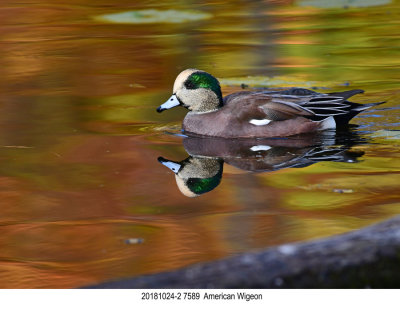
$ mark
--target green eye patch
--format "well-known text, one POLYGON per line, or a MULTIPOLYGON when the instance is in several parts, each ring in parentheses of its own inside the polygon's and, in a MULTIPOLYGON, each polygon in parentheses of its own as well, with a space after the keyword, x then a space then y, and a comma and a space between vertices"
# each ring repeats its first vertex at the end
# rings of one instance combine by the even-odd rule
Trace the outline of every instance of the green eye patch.
POLYGON ((222 167, 215 176, 208 178, 190 178, 188 179, 186 184, 189 189, 194 193, 199 195, 208 192, 212 190, 217 186, 218 186, 221 180, 222 176, 222 167))
POLYGON ((222 100, 222 94, 221 90, 220 85, 217 79, 211 75, 205 72, 196 72, 192 74, 191 74, 185 82, 185 87, 188 89, 194 89, 203 88, 212 90, 217 96, 220 100, 221 102, 222 100))

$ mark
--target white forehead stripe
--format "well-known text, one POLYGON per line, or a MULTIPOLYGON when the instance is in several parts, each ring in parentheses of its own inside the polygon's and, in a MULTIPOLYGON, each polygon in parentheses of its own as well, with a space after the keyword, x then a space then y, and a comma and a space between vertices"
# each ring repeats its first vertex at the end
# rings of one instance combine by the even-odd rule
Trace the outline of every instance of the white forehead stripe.
POLYGON ((271 122, 271 120, 265 119, 253 119, 248 122, 254 125, 259 126, 266 125, 271 122))
POLYGON ((164 110, 165 109, 169 109, 176 106, 180 105, 180 103, 176 96, 174 95, 172 95, 165 103, 160 106, 160 108, 164 110))
POLYGON ((202 72, 202 71, 195 69, 187 69, 183 71, 177 76, 177 77, 174 83, 173 89, 173 93, 175 93, 182 87, 184 83, 191 74, 195 72, 202 72))
POLYGON ((258 146, 254 146, 249 149, 252 151, 266 151, 270 149, 271 149, 271 147, 267 145, 256 145, 258 146))
POLYGON ((199 196, 199 195, 191 191, 187 186, 184 180, 182 179, 177 175, 175 175, 176 182, 178 187, 182 194, 188 197, 195 197, 199 196))

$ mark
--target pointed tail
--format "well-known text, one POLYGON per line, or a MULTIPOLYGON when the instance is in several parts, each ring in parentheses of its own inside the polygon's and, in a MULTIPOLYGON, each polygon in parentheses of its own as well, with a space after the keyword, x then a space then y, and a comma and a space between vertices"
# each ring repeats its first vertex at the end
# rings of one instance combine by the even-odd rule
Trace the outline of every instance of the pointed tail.
POLYGON ((334 116, 334 117, 337 127, 343 127, 348 126, 349 121, 358 114, 363 111, 374 106, 376 106, 384 103, 387 101, 378 102, 374 103, 362 104, 354 103, 346 101, 346 103, 350 104, 351 106, 350 110, 348 113, 341 115, 334 116))

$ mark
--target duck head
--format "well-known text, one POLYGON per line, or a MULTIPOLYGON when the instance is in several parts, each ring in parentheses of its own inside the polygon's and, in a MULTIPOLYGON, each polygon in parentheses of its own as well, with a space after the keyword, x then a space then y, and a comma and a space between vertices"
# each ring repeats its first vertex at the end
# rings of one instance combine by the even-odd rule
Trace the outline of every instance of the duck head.
POLYGON ((217 158, 206 158, 189 156, 187 159, 179 162, 172 161, 162 157, 158 157, 158 161, 175 173, 175 177, 178 188, 186 197, 196 197, 212 190, 219 185, 222 177, 223 167, 223 161, 217 158))
POLYGON ((189 111, 201 113, 214 111, 223 106, 222 94, 219 82, 215 77, 208 73, 197 69, 186 69, 177 76, 173 88, 173 95, 163 104, 157 108, 157 113, 180 105, 186 107, 189 111))

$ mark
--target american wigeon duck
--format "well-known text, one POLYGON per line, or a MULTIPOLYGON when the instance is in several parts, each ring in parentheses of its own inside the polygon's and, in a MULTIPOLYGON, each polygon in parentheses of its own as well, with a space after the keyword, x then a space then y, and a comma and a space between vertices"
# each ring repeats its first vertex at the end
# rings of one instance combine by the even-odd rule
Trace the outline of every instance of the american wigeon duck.
POLYGON ((223 98, 219 82, 215 77, 208 73, 197 69, 187 69, 180 73, 176 79, 173 88, 173 95, 163 104, 157 108, 158 113, 176 106, 186 107, 189 111, 183 121, 182 129, 188 134, 229 138, 272 137, 287 136, 346 126, 353 117, 362 111, 384 102, 365 104, 360 104, 347 101, 351 96, 365 92, 361 90, 353 90, 341 92, 324 94, 301 88, 293 88, 281 91, 243 91, 231 94, 223 98))
POLYGON ((363 155, 363 152, 350 150, 351 145, 355 142, 348 135, 344 145, 330 136, 308 134, 296 139, 292 138, 278 139, 236 139, 214 138, 188 137, 183 139, 183 145, 189 157, 179 162, 159 157, 158 161, 174 172, 177 185, 179 189, 185 196, 196 197, 213 190, 221 183, 224 162, 245 171, 254 172, 269 172, 287 168, 296 168, 305 167, 321 161, 331 161, 353 163, 357 162, 357 158, 363 155))

